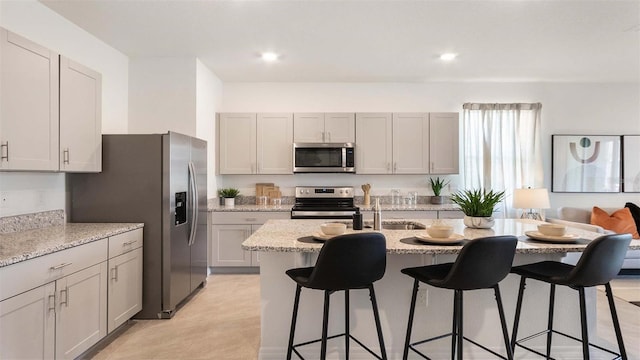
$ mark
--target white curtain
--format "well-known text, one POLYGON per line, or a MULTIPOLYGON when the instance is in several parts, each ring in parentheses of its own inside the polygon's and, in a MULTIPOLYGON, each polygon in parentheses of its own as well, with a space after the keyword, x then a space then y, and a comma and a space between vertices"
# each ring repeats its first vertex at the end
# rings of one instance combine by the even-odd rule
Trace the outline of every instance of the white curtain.
POLYGON ((493 104, 465 103, 463 107, 463 181, 465 189, 483 189, 506 192, 506 198, 497 209, 505 217, 516 217, 516 211, 512 207, 513 189, 531 187, 543 187, 543 180, 540 133, 541 119, 541 103, 493 104))

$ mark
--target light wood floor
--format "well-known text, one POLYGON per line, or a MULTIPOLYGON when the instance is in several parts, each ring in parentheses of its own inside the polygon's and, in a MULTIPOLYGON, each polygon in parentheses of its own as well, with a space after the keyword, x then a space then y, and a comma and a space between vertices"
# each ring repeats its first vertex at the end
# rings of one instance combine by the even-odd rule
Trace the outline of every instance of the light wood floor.
MULTIPOLYGON (((135 320, 122 334, 92 357, 98 360, 133 359, 204 359, 249 360, 257 359, 260 340, 260 324, 259 275, 213 275, 208 278, 207 286, 201 290, 170 320, 135 320)), ((640 308, 622 299, 616 299, 616 306, 621 324, 629 359, 640 360, 640 308)), ((605 297, 603 291, 598 291, 598 318, 597 333, 600 345, 609 342, 615 345, 615 338, 605 297)), ((640 300, 640 277, 628 277, 613 281, 613 291, 615 295, 619 292, 628 300, 640 300)), ((291 314, 282 314, 288 318, 291 314)))

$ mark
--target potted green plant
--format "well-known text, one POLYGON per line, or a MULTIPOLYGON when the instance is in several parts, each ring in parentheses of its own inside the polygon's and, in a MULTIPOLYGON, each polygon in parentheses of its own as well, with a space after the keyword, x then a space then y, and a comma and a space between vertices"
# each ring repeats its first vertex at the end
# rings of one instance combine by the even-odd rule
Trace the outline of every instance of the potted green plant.
POLYGON ((237 197, 240 193, 241 192, 237 189, 233 188, 223 188, 218 191, 219 196, 224 199, 224 205, 225 207, 229 207, 231 208, 235 206, 235 197, 237 197))
POLYGON ((497 192, 492 190, 488 191, 484 189, 482 190, 464 190, 451 195, 451 201, 459 206, 461 211, 465 214, 464 223, 467 227, 474 228, 491 228, 494 224, 493 212, 496 205, 504 199, 505 191, 497 192))
POLYGON ((434 204, 442 204, 443 202, 443 197, 441 196, 441 192, 444 187, 450 183, 444 179, 440 179, 438 176, 435 180, 432 178, 429 179, 430 185, 432 190, 434 194, 435 195, 431 197, 431 203, 434 204))

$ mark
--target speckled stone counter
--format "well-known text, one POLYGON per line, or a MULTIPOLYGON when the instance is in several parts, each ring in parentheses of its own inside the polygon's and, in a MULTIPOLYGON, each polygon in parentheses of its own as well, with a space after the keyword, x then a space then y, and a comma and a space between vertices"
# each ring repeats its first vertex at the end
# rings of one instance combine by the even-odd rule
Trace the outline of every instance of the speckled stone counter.
MULTIPOLYGON (((291 204, 284 204, 279 207, 275 207, 270 205, 266 206, 256 205, 236 205, 231 208, 226 207, 210 201, 208 204, 208 212, 240 212, 244 211, 251 212, 258 212, 289 211, 293 205, 291 204)), ((459 211, 458 206, 453 204, 434 205, 430 204, 419 204, 415 206, 405 207, 395 207, 388 205, 381 205, 382 211, 459 211)), ((364 212, 370 211, 372 210, 371 206, 365 207, 360 204, 355 204, 364 212)))
MULTIPOLYGON (((296 239, 310 236, 320 231, 320 224, 326 221, 318 220, 270 220, 243 243, 243 249, 251 251, 278 252, 319 252, 323 242, 312 243, 302 242, 296 239)), ((581 252, 586 246, 586 241, 571 244, 545 243, 529 239, 524 235, 525 231, 536 231, 538 222, 531 220, 507 219, 496 219, 496 225, 491 229, 471 229, 464 226, 461 220, 451 219, 438 221, 454 225, 454 233, 463 235, 467 239, 497 235, 515 235, 519 237, 517 252, 522 254, 535 253, 552 253, 581 252)), ((401 242, 402 239, 413 239, 417 233, 425 233, 425 230, 381 230, 387 240, 387 252, 393 254, 455 254, 460 251, 461 246, 422 244, 414 245, 401 242)), ((569 233, 577 235, 586 240, 593 240, 598 234, 570 227, 569 233)), ((436 220, 414 219, 406 220, 386 220, 385 223, 394 223, 410 221, 421 224, 426 227, 436 220)), ((633 240, 632 249, 640 249, 640 240, 633 240)), ((348 228, 347 233, 363 232, 348 228)), ((370 228, 362 231, 372 231, 370 228)))
MULTIPOLYGON (((244 250, 260 251, 261 337, 259 355, 260 360, 285 359, 291 318, 282 314, 291 314, 296 284, 284 272, 289 269, 314 265, 323 242, 297 240, 319 232, 322 220, 269 220, 243 243, 244 250)), ((424 230, 383 230, 387 243, 388 252, 384 277, 374 284, 387 351, 388 359, 402 359, 413 279, 401 273, 402 268, 429 265, 454 261, 462 246, 424 245, 408 244, 403 241, 424 230)), ((520 239, 513 265, 518 265, 540 261, 560 261, 566 252, 582 251, 588 242, 599 235, 569 227, 568 233, 579 235, 582 240, 575 244, 553 244, 529 240, 523 235, 525 231, 536 230, 537 222, 530 220, 496 220, 495 226, 489 230, 466 229, 460 220, 438 220, 453 225, 455 232, 469 239, 493 235, 514 234, 520 239)), ((465 335, 500 353, 504 353, 504 346, 499 336, 500 323, 492 290, 465 291, 465 335)), ((415 340, 436 336, 451 331, 452 292, 420 284, 413 332, 415 340)), ((539 281, 528 281, 526 304, 520 322, 520 334, 532 334, 547 328, 545 304, 548 303, 549 286, 539 281)), ((304 289, 297 319, 296 342, 317 338, 322 326, 323 291, 304 289)), ((377 338, 367 291, 353 290, 349 295, 351 307, 350 321, 352 334, 376 351, 377 338)), ((557 330, 576 335, 581 332, 577 291, 560 286, 556 291, 554 326, 557 330)), ((507 319, 513 319, 520 277, 512 274, 499 283, 507 319)), ((331 309, 329 321, 329 334, 344 332, 344 296, 338 293, 331 296, 331 309)), ((428 353, 433 358, 450 358, 450 341, 431 342, 428 353)), ((595 287, 586 290, 590 332, 594 334, 596 296, 595 287)), ((574 342, 553 353, 556 358, 580 358, 580 342, 574 342)), ((343 358, 344 350, 343 342, 330 342, 330 359, 343 358)), ((487 359, 487 353, 476 347, 467 347, 464 358, 487 359)), ((353 345, 350 358, 359 359, 370 358, 370 355, 353 345)), ((317 357, 320 352, 318 343, 303 347, 307 355, 317 357)), ((428 226, 433 220, 408 220, 428 226)), ((634 240, 631 248, 640 249, 640 240, 634 240)), ((523 359, 534 359, 538 356, 521 355, 523 359)))
POLYGON ((6 266, 91 242, 108 237, 143 227, 142 223, 66 223, 66 224, 10 233, 0 234, 0 267, 6 266))

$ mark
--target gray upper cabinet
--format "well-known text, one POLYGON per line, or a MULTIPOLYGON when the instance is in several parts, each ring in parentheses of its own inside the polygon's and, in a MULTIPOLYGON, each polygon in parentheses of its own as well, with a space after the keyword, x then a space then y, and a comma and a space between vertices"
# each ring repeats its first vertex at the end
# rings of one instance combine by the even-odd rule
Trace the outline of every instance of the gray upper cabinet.
POLYGON ((67 172, 99 172, 101 168, 101 79, 102 75, 61 55, 60 60, 60 170, 67 172))
POLYGON ((458 159, 459 154, 458 113, 357 113, 356 118, 356 173, 361 174, 454 174, 459 172, 458 159))
POLYGON ((0 27, 0 170, 31 171, 60 171, 101 172, 101 78, 100 74, 31 41, 0 27))
POLYGON ((336 143, 347 142, 351 143, 355 142, 355 114, 351 113, 294 113, 294 142, 313 143, 324 142, 328 143, 332 142, 336 143))
POLYGON ((293 136, 293 118, 291 113, 267 113, 263 114, 249 113, 224 113, 219 115, 219 174, 292 174, 293 168, 292 164, 293 160, 292 150, 293 136))
POLYGON ((58 54, 0 27, 0 170, 25 170, 58 171, 58 140, 59 115, 58 106, 59 76, 59 58, 58 54))

